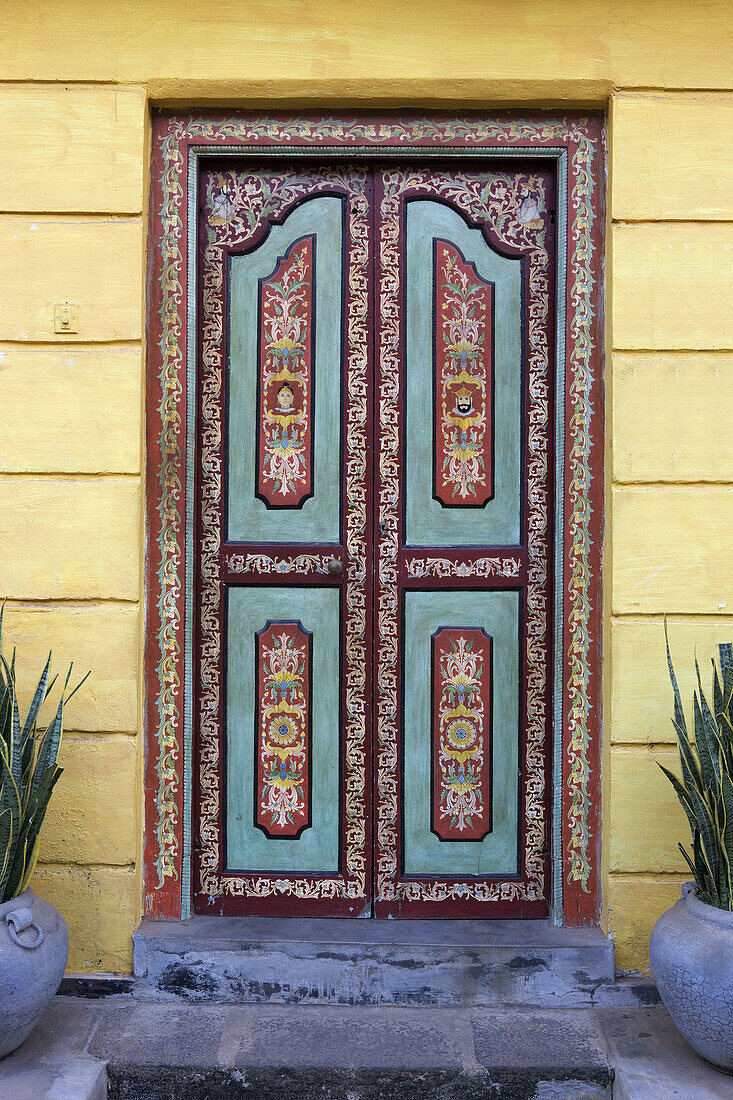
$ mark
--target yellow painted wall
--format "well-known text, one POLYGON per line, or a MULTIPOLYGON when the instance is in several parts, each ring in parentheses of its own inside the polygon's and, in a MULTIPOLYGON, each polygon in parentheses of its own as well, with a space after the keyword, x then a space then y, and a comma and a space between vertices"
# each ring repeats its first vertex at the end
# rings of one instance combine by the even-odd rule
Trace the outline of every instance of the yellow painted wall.
POLYGON ((456 0, 340 0, 230 0, 213 5, 194 0, 98 0, 93 11, 80 0, 6 0, 0 76, 0 253, 3 257, 0 305, 1 510, 0 594, 8 598, 8 635, 19 647, 24 674, 52 644, 59 664, 71 657, 94 676, 69 708, 63 778, 49 818, 36 885, 67 915, 72 937, 70 971, 130 970, 132 933, 141 914, 141 709, 142 428, 145 228, 149 110, 152 103, 284 107, 412 106, 487 109, 496 104, 604 106, 609 110, 609 242, 607 260, 607 505, 604 754, 604 906, 621 968, 644 969, 648 933, 656 915, 673 901, 685 876, 675 846, 685 824, 653 761, 673 759, 661 617, 669 611, 673 655, 689 696, 692 649, 706 658, 717 641, 733 637, 733 582, 728 562, 733 523, 733 445, 725 422, 733 401, 733 7, 728 0, 649 0, 640 16, 639 0, 456 0), (53 332, 53 304, 66 300, 80 303, 80 332, 64 339, 53 332))

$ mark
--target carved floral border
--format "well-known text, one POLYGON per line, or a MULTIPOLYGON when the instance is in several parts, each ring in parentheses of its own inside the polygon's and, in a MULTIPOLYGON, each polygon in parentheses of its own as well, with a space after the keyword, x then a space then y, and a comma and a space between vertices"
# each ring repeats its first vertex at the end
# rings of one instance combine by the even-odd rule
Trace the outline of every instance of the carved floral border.
POLYGON ((184 678, 186 572, 185 548, 186 446, 186 325, 188 310, 186 243, 189 234, 186 179, 191 147, 318 149, 323 146, 452 149, 546 149, 567 152, 568 180, 567 303, 564 608, 562 831, 566 918, 576 921, 596 919, 598 908, 598 752, 600 575, 602 434, 599 259, 602 237, 600 211, 603 171, 602 125, 599 117, 567 116, 428 117, 377 120, 358 118, 157 116, 154 123, 152 214, 150 229, 151 271, 148 416, 148 531, 146 645, 146 713, 147 733, 145 871, 145 910, 151 916, 180 916, 183 868, 184 678))

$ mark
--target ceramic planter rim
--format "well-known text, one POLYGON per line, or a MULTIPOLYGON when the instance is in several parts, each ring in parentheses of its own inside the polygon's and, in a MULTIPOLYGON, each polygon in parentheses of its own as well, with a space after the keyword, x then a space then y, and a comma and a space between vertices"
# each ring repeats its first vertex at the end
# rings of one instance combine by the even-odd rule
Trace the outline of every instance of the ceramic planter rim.
POLYGON ((704 902, 697 896, 694 883, 688 882, 683 885, 683 900, 687 900, 688 906, 693 915, 709 923, 718 925, 733 931, 733 911, 721 909, 704 902))
POLYGON ((25 891, 13 898, 1 904, 0 905, 0 921, 8 913, 22 907, 31 909, 36 896, 29 886, 25 891))

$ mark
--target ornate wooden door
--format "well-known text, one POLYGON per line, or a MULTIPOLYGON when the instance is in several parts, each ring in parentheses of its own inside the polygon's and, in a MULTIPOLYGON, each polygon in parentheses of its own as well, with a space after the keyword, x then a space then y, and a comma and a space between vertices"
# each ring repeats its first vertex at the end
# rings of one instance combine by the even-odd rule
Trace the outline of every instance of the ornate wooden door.
POLYGON ((364 167, 221 163, 203 172, 200 220, 201 301, 197 485, 197 775, 195 895, 199 912, 431 917, 547 915, 549 894, 548 821, 552 405, 553 174, 539 163, 506 167, 364 167))

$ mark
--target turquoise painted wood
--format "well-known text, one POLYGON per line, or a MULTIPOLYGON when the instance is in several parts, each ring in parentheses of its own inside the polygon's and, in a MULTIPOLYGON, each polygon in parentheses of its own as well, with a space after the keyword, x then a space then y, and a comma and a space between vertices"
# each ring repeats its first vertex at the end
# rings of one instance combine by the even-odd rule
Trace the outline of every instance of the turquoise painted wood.
POLYGON ((309 199, 296 208, 280 226, 274 225, 263 242, 252 251, 231 259, 229 404, 228 443, 228 541, 283 543, 311 542, 336 544, 339 540, 339 517, 341 478, 341 449, 342 269, 343 205, 339 198, 327 196, 309 199), (257 421, 257 390, 258 282, 271 276, 279 259, 301 237, 313 234, 316 241, 314 395, 314 494, 297 509, 271 510, 255 494, 255 446, 259 427, 257 421))
POLYGON ((484 875, 517 873, 518 829, 519 624, 519 597, 516 591, 442 591, 405 593, 404 636, 404 869, 406 874, 484 875), (492 830, 481 842, 441 841, 431 829, 432 697, 431 686, 431 636, 441 627, 481 628, 493 639, 492 830))
POLYGON ((329 587, 235 588, 229 591, 226 670, 227 756, 226 778, 227 796, 227 826, 226 867, 230 870, 331 873, 338 869, 339 815, 340 691, 339 674, 339 591, 329 587), (268 837, 254 825, 255 699, 255 635, 271 620, 299 620, 312 635, 312 824, 296 839, 268 837))
POLYGON ((502 257, 487 244, 480 230, 469 228, 462 216, 442 203, 429 200, 413 200, 406 207, 406 289, 406 543, 411 546, 513 545, 519 543, 522 367, 521 354, 521 267, 519 259, 502 257), (495 497, 480 508, 445 508, 433 495, 433 431, 434 416, 433 355, 434 318, 433 243, 436 238, 446 240, 457 246, 483 279, 494 283, 495 307, 495 353, 494 376, 495 398, 495 497))

